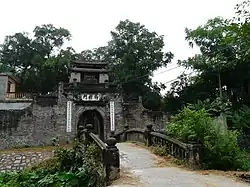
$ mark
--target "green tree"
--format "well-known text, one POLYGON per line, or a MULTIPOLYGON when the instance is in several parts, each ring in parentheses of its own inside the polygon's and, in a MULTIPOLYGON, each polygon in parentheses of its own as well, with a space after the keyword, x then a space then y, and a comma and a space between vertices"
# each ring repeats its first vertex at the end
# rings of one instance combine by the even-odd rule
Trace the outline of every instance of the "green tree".
POLYGON ((196 76, 189 80, 184 84, 179 78, 177 81, 182 87, 173 84, 170 93, 166 96, 165 101, 171 100, 181 104, 174 106, 173 107, 175 111, 188 104, 189 103, 196 103, 198 99, 202 101, 208 99, 215 101, 218 96, 223 100, 231 102, 234 110, 240 107, 244 104, 248 106, 250 105, 249 92, 250 94, 250 82, 249 77, 250 63, 250 45, 249 41, 250 35, 249 10, 249 0, 236 6, 236 15, 234 18, 227 20, 220 18, 211 19, 205 24, 200 26, 195 29, 186 29, 187 38, 186 38, 190 46, 199 46, 201 54, 199 54, 178 63, 181 65, 197 72, 196 76))
POLYGON ((58 81, 67 79, 67 70, 69 59, 75 57, 75 53, 72 48, 67 48, 66 50, 62 50, 61 48, 65 41, 70 39, 70 34, 68 30, 61 28, 57 28, 50 24, 48 25, 37 26, 34 30, 34 37, 32 40, 27 33, 17 33, 13 35, 6 36, 4 42, 1 46, 0 51, 0 71, 3 72, 9 71, 12 72, 21 78, 20 91, 29 92, 44 92, 55 91, 58 81))
POLYGON ((4 67, 3 70, 8 70, 14 73, 26 70, 31 66, 33 55, 33 49, 31 45, 31 40, 28 36, 27 33, 17 33, 13 35, 6 36, 4 42, 1 46, 0 51, 0 56, 1 66, 4 67))
POLYGON ((42 55, 42 57, 46 57, 49 58, 52 52, 60 51, 60 49, 64 43, 65 41, 70 40, 71 36, 70 32, 66 29, 59 27, 61 28, 57 28, 55 27, 51 24, 46 24, 48 25, 36 26, 35 28, 33 32, 34 32, 34 36, 35 38, 33 41, 33 45, 39 55, 42 55))
POLYGON ((151 77, 154 71, 163 66, 166 66, 174 56, 171 52, 166 53, 162 51, 164 46, 163 36, 159 36, 156 32, 151 32, 143 25, 139 23, 135 23, 128 20, 120 21, 120 22, 113 32, 111 32, 112 40, 108 42, 107 46, 91 50, 86 50, 81 53, 83 59, 92 60, 110 61, 109 67, 113 70, 110 76, 113 83, 118 84, 124 95, 127 98, 142 96, 143 98, 144 105, 148 108, 156 110, 157 109, 159 110, 162 102, 161 100, 160 91, 164 86, 152 82, 151 77))
POLYGON ((143 25, 139 23, 135 23, 128 20, 120 22, 114 31, 111 32, 112 39, 109 43, 109 53, 113 59, 114 71, 115 80, 122 85, 122 88, 125 94, 143 95, 144 89, 145 87, 152 88, 152 81, 150 77, 154 71, 163 66, 165 66, 170 62, 173 57, 172 52, 164 53, 163 50, 164 45, 163 36, 159 36, 156 32, 151 32, 143 25))

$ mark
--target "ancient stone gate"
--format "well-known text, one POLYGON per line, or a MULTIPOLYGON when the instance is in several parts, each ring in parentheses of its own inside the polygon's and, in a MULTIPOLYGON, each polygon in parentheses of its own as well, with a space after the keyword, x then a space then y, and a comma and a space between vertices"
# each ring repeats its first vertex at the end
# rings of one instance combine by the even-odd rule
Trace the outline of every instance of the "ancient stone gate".
POLYGON ((110 107, 111 100, 114 105, 114 126, 111 127, 117 132, 123 130, 125 124, 132 128, 145 128, 146 125, 150 124, 154 125, 154 129, 160 129, 164 127, 164 116, 160 113, 153 113, 145 109, 140 102, 136 101, 131 102, 123 99, 121 95, 117 92, 116 86, 109 83, 107 64, 106 62, 95 62, 73 61, 70 70, 69 83, 60 83, 58 87, 58 91, 44 95, 37 93, 33 94, 13 92, 9 93, 1 93, 7 97, 0 98, 0 149, 16 147, 25 147, 47 145, 51 145, 53 139, 57 139, 61 143, 69 143, 77 136, 77 132, 80 126, 85 126, 88 122, 94 125, 92 131, 102 139, 106 139, 111 134, 110 107))
POLYGON ((105 62, 95 62, 73 61, 70 70, 70 80, 68 84, 64 84, 63 92, 66 97, 67 103, 67 112, 67 126, 72 126, 68 128, 72 128, 77 130, 81 126, 85 129, 86 124, 90 123, 94 125, 92 131, 99 136, 103 140, 107 138, 111 131, 110 120, 110 101, 114 101, 115 111, 115 122, 116 128, 120 128, 124 124, 123 113, 122 100, 119 94, 116 92, 115 87, 109 84, 109 79, 107 65, 109 65, 105 62))

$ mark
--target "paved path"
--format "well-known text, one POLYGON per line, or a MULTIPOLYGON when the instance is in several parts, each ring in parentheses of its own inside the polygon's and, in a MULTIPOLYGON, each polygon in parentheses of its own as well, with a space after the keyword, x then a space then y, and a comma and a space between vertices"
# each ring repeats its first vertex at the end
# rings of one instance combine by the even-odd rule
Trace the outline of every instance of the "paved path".
POLYGON ((112 185, 112 187, 129 187, 133 186, 142 187, 249 187, 250 184, 238 182, 230 178, 225 177, 216 175, 203 175, 197 172, 187 170, 175 167, 157 167, 156 163, 159 158, 147 150, 138 146, 128 143, 123 143, 118 145, 120 151, 121 159, 121 168, 122 172, 121 174, 121 178, 112 185))

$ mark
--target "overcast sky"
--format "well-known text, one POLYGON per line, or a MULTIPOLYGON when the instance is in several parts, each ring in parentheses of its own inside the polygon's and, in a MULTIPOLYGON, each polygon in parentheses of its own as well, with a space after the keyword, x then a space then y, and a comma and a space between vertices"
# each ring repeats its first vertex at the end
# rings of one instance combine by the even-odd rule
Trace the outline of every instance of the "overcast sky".
MULTIPOLYGON (((2 43, 5 35, 14 34, 15 32, 28 31, 30 34, 36 25, 46 24, 50 23, 68 29, 72 35, 72 39, 69 45, 73 47, 77 52, 87 49, 99 47, 107 44, 107 41, 111 39, 109 31, 113 30, 120 20, 130 19, 132 21, 139 22, 145 25, 150 31, 155 31, 160 35, 165 35, 165 46, 164 50, 173 52, 175 56, 173 64, 169 65, 168 69, 175 67, 176 60, 180 59, 184 59, 197 53, 198 51, 190 48, 185 40, 185 35, 184 31, 185 27, 194 28, 204 23, 209 19, 217 16, 230 17, 234 15, 234 8, 236 4, 242 2, 242 0, 151 0, 62 0, 0 0, 0 42, 2 43)), ((160 72, 165 71, 165 69, 161 69, 156 72, 153 80, 164 83, 177 77, 184 69, 178 68, 164 73, 158 74, 160 72)))

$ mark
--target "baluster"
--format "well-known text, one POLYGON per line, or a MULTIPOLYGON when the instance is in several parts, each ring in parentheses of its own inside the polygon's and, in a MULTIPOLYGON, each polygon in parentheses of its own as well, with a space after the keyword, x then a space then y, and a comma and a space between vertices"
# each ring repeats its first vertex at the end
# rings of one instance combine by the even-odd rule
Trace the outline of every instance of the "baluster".
POLYGON ((127 132, 129 128, 129 127, 130 126, 126 125, 125 124, 124 128, 123 132, 124 130, 123 136, 123 140, 124 142, 128 140, 127 132))
POLYGON ((146 140, 146 144, 147 146, 151 146, 152 144, 152 136, 150 134, 152 131, 152 125, 148 125, 145 127, 147 127, 145 131, 144 132, 144 136, 146 140))
POLYGON ((171 155, 174 156, 174 144, 171 143, 171 155))
POLYGON ((184 157, 184 152, 182 148, 181 150, 181 158, 183 161, 184 157))
POLYGON ((175 150, 176 154, 176 158, 179 158, 179 148, 180 147, 176 146, 176 152, 175 150))
POLYGON ((180 158, 180 147, 178 145, 177 150, 177 158, 180 158))
POLYGON ((178 145, 177 150, 177 156, 180 160, 180 147, 178 145))

